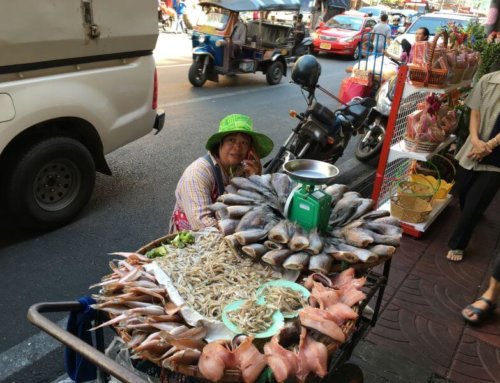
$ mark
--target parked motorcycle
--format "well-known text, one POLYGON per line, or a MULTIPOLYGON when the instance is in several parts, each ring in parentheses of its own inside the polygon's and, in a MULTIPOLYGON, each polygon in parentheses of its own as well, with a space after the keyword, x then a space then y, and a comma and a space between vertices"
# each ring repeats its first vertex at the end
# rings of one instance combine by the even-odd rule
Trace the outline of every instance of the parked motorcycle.
POLYGON ((314 159, 324 161, 333 164, 341 157, 350 140, 351 136, 364 129, 365 120, 375 104, 373 98, 355 98, 335 111, 331 110, 317 102, 315 96, 316 88, 338 101, 338 98, 322 87, 317 83, 321 73, 321 66, 315 57, 311 55, 304 55, 297 60, 292 70, 292 80, 295 84, 300 85, 302 90, 308 92, 306 112, 292 115, 300 121, 285 142, 279 149, 274 158, 265 165, 265 173, 272 173, 280 171, 283 164, 292 159, 314 159))
MULTIPOLYGON (((384 82, 379 88, 375 97, 376 105, 371 111, 366 125, 365 134, 360 137, 356 146, 355 155, 357 159, 363 162, 368 161, 378 156, 381 150, 384 140, 388 118, 391 110, 397 79, 397 75, 389 81, 384 82)), ((394 60, 390 60, 398 66, 401 64, 394 60)))

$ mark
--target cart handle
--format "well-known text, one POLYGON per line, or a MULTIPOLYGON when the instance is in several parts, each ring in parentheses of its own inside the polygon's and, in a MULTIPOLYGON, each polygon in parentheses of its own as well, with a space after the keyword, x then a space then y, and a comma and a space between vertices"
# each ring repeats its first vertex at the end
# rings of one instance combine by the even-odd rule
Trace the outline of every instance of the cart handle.
POLYGON ((74 335, 63 329, 40 313, 49 313, 81 310, 82 306, 78 301, 64 301, 62 302, 45 302, 37 303, 31 306, 28 311, 27 317, 30 322, 71 349, 79 353, 88 360, 96 365, 101 369, 121 381, 127 383, 148 383, 147 381, 132 372, 74 335))

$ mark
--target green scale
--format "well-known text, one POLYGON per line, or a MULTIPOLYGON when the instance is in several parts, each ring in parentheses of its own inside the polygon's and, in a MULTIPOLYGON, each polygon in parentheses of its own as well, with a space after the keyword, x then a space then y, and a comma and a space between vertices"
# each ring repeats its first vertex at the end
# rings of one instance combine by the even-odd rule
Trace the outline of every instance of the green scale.
POLYGON ((300 159, 288 161, 283 167, 285 172, 292 179, 301 185, 290 194, 285 207, 285 215, 291 221, 296 222, 307 231, 316 228, 321 232, 327 231, 331 210, 331 196, 323 191, 319 186, 330 183, 339 173, 338 168, 328 163, 315 160, 300 159))

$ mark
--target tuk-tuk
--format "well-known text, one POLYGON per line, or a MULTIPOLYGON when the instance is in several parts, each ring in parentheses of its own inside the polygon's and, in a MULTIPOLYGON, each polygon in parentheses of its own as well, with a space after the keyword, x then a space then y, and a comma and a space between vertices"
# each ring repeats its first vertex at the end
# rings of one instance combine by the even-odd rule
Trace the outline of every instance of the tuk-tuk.
MULTIPOLYGON (((265 19, 268 14, 273 11, 293 11, 299 14, 301 4, 299 0, 206 0, 199 3, 203 11, 192 34, 193 54, 193 62, 189 71, 189 80, 194 87, 201 87, 207 80, 218 82, 218 75, 263 72, 266 76, 267 82, 271 85, 278 84, 287 73, 287 63, 293 60, 298 53, 294 46, 296 41, 293 34, 294 29, 292 23, 278 23, 265 19), (246 37, 241 45, 233 43, 233 34, 241 12, 258 12, 260 17, 256 20, 250 20, 245 23, 246 37)), ((299 54, 308 53, 308 46, 303 44, 307 37, 299 44, 306 47, 299 54)))

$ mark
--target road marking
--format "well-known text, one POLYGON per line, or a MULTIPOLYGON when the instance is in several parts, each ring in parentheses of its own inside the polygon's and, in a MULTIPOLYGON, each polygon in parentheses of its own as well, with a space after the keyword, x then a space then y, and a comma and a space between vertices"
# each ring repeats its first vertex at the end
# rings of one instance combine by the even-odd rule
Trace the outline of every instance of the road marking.
MULTIPOLYGON (((56 340, 44 332, 40 332, 0 354, 0 381, 6 381, 12 375, 31 365, 59 347, 61 347, 61 343, 56 340)), ((60 327, 65 328, 67 322, 67 318, 65 318, 56 323, 60 327)))

